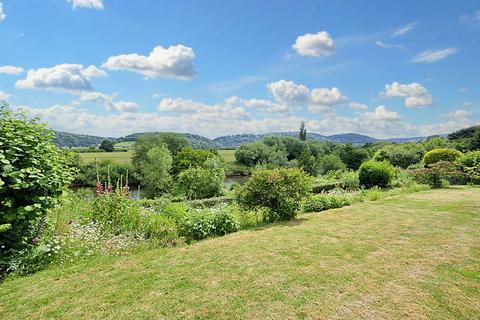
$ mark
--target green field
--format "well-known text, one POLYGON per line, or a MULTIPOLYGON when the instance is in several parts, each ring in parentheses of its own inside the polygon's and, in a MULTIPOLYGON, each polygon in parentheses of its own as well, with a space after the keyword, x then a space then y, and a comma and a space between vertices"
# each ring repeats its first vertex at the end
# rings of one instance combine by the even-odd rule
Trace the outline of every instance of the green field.
POLYGON ((186 247, 162 249, 145 249, 129 255, 112 258, 100 258, 81 264, 53 268, 28 277, 8 279, 0 284, 0 319, 260 319, 478 319, 480 314, 480 188, 456 187, 397 196, 374 202, 358 203, 350 207, 302 215, 294 221, 275 224, 200 242, 186 247))
POLYGON ((97 161, 106 160, 110 160, 117 163, 129 163, 132 156, 132 151, 128 151, 126 152, 93 152, 79 153, 80 157, 86 162, 90 162, 95 161, 95 158, 97 161))
MULTIPOLYGON (((121 163, 129 163, 132 156, 133 151, 130 150, 126 152, 93 152, 79 153, 80 157, 86 162, 91 162, 97 159, 97 161, 106 160, 110 160, 114 162, 121 163)), ((233 162, 235 159, 235 155, 234 157, 235 150, 218 150, 219 154, 228 162, 233 162)))

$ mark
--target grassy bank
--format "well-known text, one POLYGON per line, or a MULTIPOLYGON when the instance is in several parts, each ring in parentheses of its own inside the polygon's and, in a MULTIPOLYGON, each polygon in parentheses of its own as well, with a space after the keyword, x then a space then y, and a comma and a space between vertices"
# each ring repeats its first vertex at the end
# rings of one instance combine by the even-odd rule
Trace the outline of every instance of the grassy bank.
POLYGON ((291 222, 241 232, 220 238, 203 241, 183 248, 145 250, 122 257, 97 259, 87 263, 47 270, 28 277, 9 279, 0 285, 0 318, 116 318, 223 318, 330 318, 351 319, 358 318, 381 319, 416 318, 441 319, 473 319, 480 313, 480 243, 477 238, 480 231, 480 190, 476 188, 451 188, 397 196, 375 202, 358 203, 352 206, 320 213, 305 214, 291 222))
MULTIPOLYGON (((130 150, 125 152, 91 152, 79 153, 80 157, 86 162, 91 162, 97 159, 97 161, 106 160, 110 160, 114 162, 122 164, 130 162, 132 155, 133 151, 130 150)), ((218 150, 219 154, 223 157, 226 162, 231 162, 235 161, 235 155, 234 157, 235 150, 218 150)))

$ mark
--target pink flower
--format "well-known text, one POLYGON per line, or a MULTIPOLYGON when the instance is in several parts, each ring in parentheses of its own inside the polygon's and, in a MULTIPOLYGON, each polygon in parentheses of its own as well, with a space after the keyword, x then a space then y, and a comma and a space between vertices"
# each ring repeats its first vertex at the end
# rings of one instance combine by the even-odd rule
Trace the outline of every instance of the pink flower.
POLYGON ((102 196, 103 192, 103 189, 102 184, 98 179, 96 186, 96 195, 97 197, 102 196))

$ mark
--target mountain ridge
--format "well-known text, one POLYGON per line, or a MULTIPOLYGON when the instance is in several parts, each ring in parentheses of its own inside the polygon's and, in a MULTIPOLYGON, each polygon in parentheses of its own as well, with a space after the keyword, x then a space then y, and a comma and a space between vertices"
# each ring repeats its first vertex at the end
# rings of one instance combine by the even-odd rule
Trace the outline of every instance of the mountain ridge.
MULTIPOLYGON (((194 149, 225 148, 236 148, 241 145, 259 140, 269 136, 283 136, 298 137, 298 132, 273 132, 264 134, 239 134, 222 136, 212 139, 198 135, 187 133, 180 133, 188 139, 194 149)), ((55 131, 55 135, 54 142, 57 146, 70 148, 81 147, 94 147, 99 145, 105 139, 110 140, 116 143, 127 141, 134 141, 141 135, 159 133, 161 132, 142 132, 130 134, 122 137, 115 138, 65 132, 61 131, 55 131)), ((349 133, 329 135, 324 135, 307 132, 307 140, 318 141, 330 141, 343 144, 351 143, 355 145, 363 145, 367 143, 382 142, 403 143, 407 142, 422 141, 429 137, 416 137, 396 138, 378 139, 365 135, 354 133, 349 133)))

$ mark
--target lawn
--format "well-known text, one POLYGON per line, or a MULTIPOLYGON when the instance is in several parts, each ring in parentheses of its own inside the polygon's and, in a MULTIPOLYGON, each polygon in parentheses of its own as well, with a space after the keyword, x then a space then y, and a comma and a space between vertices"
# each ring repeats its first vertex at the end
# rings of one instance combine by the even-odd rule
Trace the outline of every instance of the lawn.
POLYGON ((53 268, 28 277, 8 279, 0 285, 0 319, 150 319, 154 318, 203 319, 478 319, 480 314, 480 188, 451 188, 397 196, 374 202, 358 203, 350 207, 303 215, 293 221, 245 231, 179 248, 144 250, 121 257, 97 259, 82 264, 53 268))
POLYGON ((93 152, 79 153, 80 157, 86 162, 91 162, 97 159, 97 161, 106 160, 111 160, 112 162, 121 163, 129 163, 131 159, 132 155, 132 151, 129 151, 125 152, 93 152))
POLYGON ((235 150, 218 150, 219 155, 223 157, 226 162, 231 162, 235 161, 235 150))
MULTIPOLYGON (((126 163, 130 162, 131 156, 133 151, 130 150, 126 152, 93 152, 79 153, 81 157, 84 161, 89 162, 94 161, 96 158, 98 161, 103 160, 110 160, 114 162, 121 163, 126 163)), ((235 150, 218 150, 220 156, 224 158, 226 162, 233 162, 235 159, 235 155, 234 157, 235 150)))

